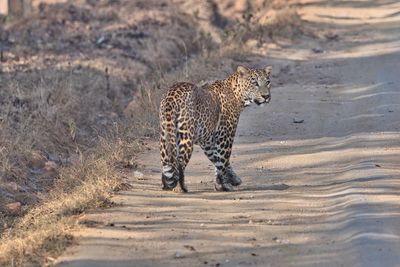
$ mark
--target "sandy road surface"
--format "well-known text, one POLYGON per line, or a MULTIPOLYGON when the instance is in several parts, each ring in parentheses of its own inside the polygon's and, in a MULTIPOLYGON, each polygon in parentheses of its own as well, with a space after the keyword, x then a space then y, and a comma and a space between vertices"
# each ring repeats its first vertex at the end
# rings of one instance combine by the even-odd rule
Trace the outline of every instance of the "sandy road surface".
POLYGON ((162 193, 160 186, 158 151, 155 143, 141 159, 145 181, 132 178, 133 190, 119 193, 113 201, 121 204, 110 209, 95 211, 86 217, 94 226, 78 232, 78 245, 71 247, 57 261, 58 266, 400 266, 400 26, 400 3, 383 1, 308 1, 300 7, 303 18, 321 28, 320 34, 326 34, 329 40, 310 43, 304 43, 278 50, 270 49, 267 60, 261 56, 252 57, 250 65, 272 64, 279 84, 275 85, 271 103, 264 108, 250 107, 242 115, 232 158, 233 166, 245 182, 234 193, 213 192, 213 168, 197 148, 186 173, 190 194, 162 193), (293 124, 293 117, 304 122, 293 124))

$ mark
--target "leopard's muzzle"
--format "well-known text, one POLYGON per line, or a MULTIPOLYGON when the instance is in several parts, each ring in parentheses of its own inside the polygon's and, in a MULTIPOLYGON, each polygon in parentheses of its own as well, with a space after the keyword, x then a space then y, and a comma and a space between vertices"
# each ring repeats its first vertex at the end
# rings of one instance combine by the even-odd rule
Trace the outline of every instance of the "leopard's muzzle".
POLYGON ((265 95, 261 95, 261 97, 254 99, 254 101, 257 105, 261 105, 264 104, 269 103, 271 99, 271 95, 269 94, 265 95))

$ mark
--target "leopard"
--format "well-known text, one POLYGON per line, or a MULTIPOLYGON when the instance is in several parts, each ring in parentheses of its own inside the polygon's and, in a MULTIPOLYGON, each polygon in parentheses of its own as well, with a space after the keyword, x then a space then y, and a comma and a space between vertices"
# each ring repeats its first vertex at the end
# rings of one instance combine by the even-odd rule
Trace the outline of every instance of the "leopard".
POLYGON ((231 192, 242 183, 242 179, 236 174, 231 165, 230 160, 235 135, 240 115, 244 108, 253 104, 263 106, 271 101, 271 77, 272 65, 261 68, 250 68, 242 66, 238 66, 235 71, 226 78, 202 85, 186 82, 178 82, 168 88, 161 99, 159 111, 160 129, 159 146, 162 169, 161 178, 163 189, 184 192, 188 192, 184 172, 192 155, 195 145, 199 145, 208 159, 212 162, 215 168, 215 190, 231 192))

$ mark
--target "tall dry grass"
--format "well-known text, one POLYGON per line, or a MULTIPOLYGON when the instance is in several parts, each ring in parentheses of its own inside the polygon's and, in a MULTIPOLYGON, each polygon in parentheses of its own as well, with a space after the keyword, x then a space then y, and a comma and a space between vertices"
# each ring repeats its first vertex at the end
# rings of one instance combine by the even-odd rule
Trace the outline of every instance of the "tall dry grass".
POLYGON ((137 140, 123 139, 117 134, 111 138, 102 139, 94 151, 84 153, 79 162, 72 166, 61 169, 51 191, 47 193, 46 197, 40 205, 30 210, 10 228, 3 234, 0 246, 0 264, 16 266, 26 263, 41 265, 47 262, 43 255, 58 254, 72 239, 70 231, 76 220, 73 216, 81 213, 88 209, 105 205, 108 201, 112 192, 120 186, 122 181, 122 172, 121 168, 132 154, 140 151, 140 144, 137 140))
POLYGON ((89 208, 97 207, 106 203, 114 189, 121 183, 123 167, 128 166, 140 149, 140 139, 142 128, 121 118, 123 104, 115 105, 126 102, 125 97, 108 86, 106 74, 90 69, 72 68, 66 69, 37 70, 26 73, 6 73, 1 76, 2 87, 0 91, 2 102, 0 106, 1 121, 0 136, 0 186, 3 204, 10 194, 14 201, 22 202, 24 208, 17 214, 8 214, 4 205, 0 205, 0 228, 2 232, 0 246, 0 263, 6 266, 13 265, 20 265, 27 262, 42 264, 41 257, 45 251, 60 251, 69 241, 69 228, 73 226, 71 215, 78 214, 89 208), (12 191, 7 191, 9 183, 18 187, 12 191))

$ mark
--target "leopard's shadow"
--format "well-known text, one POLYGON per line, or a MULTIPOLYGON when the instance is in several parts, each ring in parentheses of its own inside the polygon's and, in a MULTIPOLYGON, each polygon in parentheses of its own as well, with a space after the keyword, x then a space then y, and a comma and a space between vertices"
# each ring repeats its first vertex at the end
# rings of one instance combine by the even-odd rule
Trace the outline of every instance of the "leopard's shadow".
POLYGON ((237 189, 237 191, 245 192, 246 191, 261 191, 274 190, 281 191, 289 189, 290 187, 289 185, 282 183, 283 184, 265 185, 266 186, 258 185, 253 185, 240 187, 240 185, 237 189))

